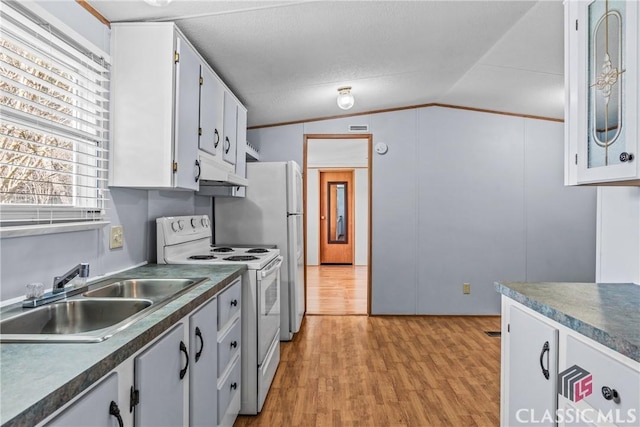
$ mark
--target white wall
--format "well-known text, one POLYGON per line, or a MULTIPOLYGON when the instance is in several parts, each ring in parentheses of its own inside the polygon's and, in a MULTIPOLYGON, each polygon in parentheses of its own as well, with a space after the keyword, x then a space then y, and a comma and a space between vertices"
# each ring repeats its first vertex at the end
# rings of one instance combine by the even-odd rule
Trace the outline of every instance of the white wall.
POLYGON ((372 161, 372 313, 377 314, 499 314, 501 301, 494 287, 494 281, 595 281, 595 255, 596 189, 591 187, 567 187, 563 185, 563 123, 436 107, 429 107, 249 131, 249 140, 258 144, 264 160, 285 160, 298 158, 305 134, 345 134, 350 124, 369 124, 374 143, 384 142, 390 147, 386 155, 374 154, 372 161), (463 282, 472 283, 471 295, 462 295, 463 282))
MULTIPOLYGON (((124 248, 109 250, 109 226, 97 230, 26 237, 6 238, 0 240, 0 301, 6 301, 24 296, 25 284, 40 281, 50 288, 54 276, 61 274, 80 262, 90 262, 91 277, 99 276, 147 262, 152 262, 156 259, 155 236, 155 218, 159 216, 201 213, 211 214, 211 198, 195 196, 193 192, 169 192, 147 191, 112 187, 106 214, 112 225, 124 225, 124 248)), ((63 1, 41 2, 43 6, 77 31, 108 52, 109 46, 109 30, 73 0, 63 1)))
POLYGON ((596 280, 601 283, 628 282, 640 284, 640 187, 598 187, 597 265, 596 280))

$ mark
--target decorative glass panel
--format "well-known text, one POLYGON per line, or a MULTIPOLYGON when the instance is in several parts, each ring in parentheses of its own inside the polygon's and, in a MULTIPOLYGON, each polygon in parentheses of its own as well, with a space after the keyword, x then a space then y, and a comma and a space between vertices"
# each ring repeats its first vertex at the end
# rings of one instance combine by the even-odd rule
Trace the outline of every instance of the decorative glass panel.
POLYGON ((625 71, 624 42, 625 2, 613 0, 596 0, 589 5, 588 68, 588 168, 612 165, 621 163, 620 155, 626 150, 624 114, 625 110, 624 103, 625 71))
POLYGON ((328 208, 328 243, 348 243, 347 206, 347 182, 328 182, 328 198, 327 202, 328 208))

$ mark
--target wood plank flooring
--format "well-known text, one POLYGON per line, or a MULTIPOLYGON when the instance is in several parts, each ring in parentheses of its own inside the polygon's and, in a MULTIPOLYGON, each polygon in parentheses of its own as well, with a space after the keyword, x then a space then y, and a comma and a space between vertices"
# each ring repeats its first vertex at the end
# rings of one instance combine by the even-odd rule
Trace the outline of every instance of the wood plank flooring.
POLYGON ((500 317, 424 316, 306 316, 301 329, 292 342, 281 342, 281 361, 272 386, 262 411, 258 416, 239 416, 235 427, 253 426, 286 427, 345 426, 499 426, 500 339, 487 336, 483 331, 500 330, 500 317))
POLYGON ((335 265, 323 265, 321 266, 307 266, 307 276, 306 281, 307 299, 306 314, 338 315, 367 314, 367 266, 335 265))

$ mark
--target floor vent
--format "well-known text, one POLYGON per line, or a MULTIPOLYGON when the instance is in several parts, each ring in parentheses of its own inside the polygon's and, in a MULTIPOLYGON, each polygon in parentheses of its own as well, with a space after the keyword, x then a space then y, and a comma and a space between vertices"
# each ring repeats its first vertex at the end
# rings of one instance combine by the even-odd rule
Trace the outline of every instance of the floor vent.
POLYGON ((369 130, 369 125, 349 125, 349 132, 368 132, 369 130))
POLYGON ((485 331, 486 334, 490 337, 501 337, 501 332, 499 331, 485 331))

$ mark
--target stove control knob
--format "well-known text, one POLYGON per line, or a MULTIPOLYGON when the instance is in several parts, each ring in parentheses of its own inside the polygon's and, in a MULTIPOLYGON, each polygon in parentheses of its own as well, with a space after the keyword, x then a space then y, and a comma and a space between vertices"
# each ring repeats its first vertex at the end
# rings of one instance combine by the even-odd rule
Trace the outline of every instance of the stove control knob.
POLYGON ((191 222, 192 229, 193 227, 195 230, 196 226, 196 219, 194 218, 192 218, 190 222, 191 222))
POLYGON ((178 226, 181 231, 184 227, 184 222, 183 220, 179 220, 178 222, 178 226))
POLYGON ((179 228, 178 222, 172 222, 171 225, 172 230, 175 232, 176 232, 180 229, 179 228))
POLYGON ((204 228, 208 228, 208 221, 206 217, 203 217, 201 220, 202 225, 204 228))

